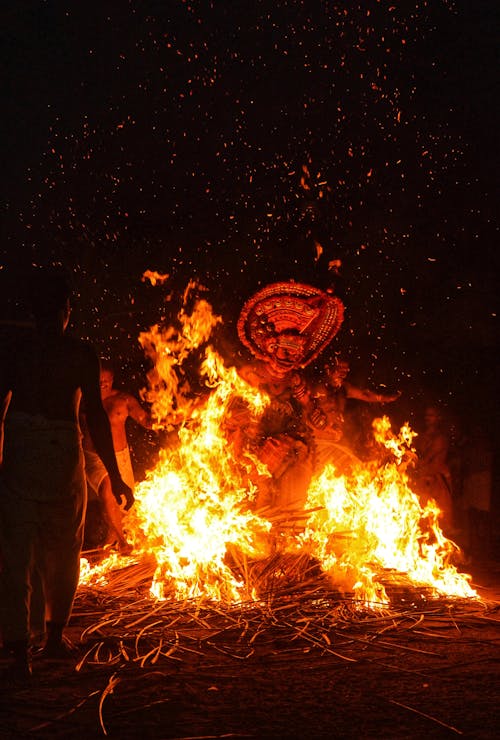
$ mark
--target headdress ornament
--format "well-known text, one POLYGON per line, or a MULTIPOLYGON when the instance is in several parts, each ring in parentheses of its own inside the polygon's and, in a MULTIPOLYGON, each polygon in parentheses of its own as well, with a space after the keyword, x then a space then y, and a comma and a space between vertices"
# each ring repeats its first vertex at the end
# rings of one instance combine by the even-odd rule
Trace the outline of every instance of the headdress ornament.
POLYGON ((296 353, 295 368, 305 367, 321 353, 336 335, 343 321, 344 307, 340 299, 325 291, 306 284, 291 282, 276 282, 265 287, 253 295, 244 305, 237 324, 239 338, 256 358, 266 361, 271 357, 270 349, 273 339, 282 343, 285 337, 295 348, 296 353))

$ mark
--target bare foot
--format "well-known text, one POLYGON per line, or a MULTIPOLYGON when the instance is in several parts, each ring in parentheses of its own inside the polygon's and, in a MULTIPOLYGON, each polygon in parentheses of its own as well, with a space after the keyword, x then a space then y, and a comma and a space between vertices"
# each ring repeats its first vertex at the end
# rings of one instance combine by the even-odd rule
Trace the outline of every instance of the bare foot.
POLYGON ((40 653, 40 656, 51 660, 67 660, 74 659, 76 651, 75 647, 68 639, 63 637, 62 640, 48 640, 40 653))

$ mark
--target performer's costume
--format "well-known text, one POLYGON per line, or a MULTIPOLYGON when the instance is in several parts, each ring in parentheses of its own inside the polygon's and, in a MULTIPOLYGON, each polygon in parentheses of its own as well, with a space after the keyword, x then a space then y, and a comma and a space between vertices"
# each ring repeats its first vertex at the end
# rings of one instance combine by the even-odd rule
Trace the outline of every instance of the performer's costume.
POLYGON ((291 282, 269 284, 247 301, 242 310, 237 326, 240 339, 258 361, 242 369, 240 373, 248 382, 267 392, 271 401, 251 439, 251 444, 259 460, 265 463, 272 477, 270 487, 261 481, 261 493, 258 504, 287 509, 296 509, 304 506, 312 473, 312 449, 304 412, 308 391, 300 371, 319 355, 335 336, 343 321, 343 305, 339 298, 312 286, 291 282))
POLYGON ((314 474, 321 474, 327 464, 332 464, 338 474, 349 474, 359 461, 351 449, 343 440, 344 430, 344 412, 346 401, 345 389, 341 387, 334 391, 321 385, 316 387, 312 395, 312 401, 307 420, 312 435, 314 452, 314 474))
MULTIPOLYGON (((100 487, 103 480, 108 474, 105 467, 97 453, 86 448, 84 451, 85 459, 85 469, 87 481, 97 495, 100 487)), ((123 450, 115 451, 115 455, 122 480, 133 490, 135 485, 135 481, 129 446, 126 446, 123 450)))
POLYGON ((270 364, 278 378, 282 369, 276 363, 282 349, 290 358, 287 363, 289 371, 305 367, 321 353, 332 340, 339 330, 343 320, 344 308, 340 299, 327 292, 305 284, 290 282, 281 282, 266 286, 245 303, 239 318, 237 327, 240 339, 256 358, 270 364))
POLYGON ((45 601, 45 619, 63 627, 68 622, 79 577, 80 552, 83 540, 86 497, 84 462, 80 431, 77 424, 62 420, 54 420, 19 412, 7 414, 3 468, 0 481, 0 550, 6 567, 0 570, 1 590, 4 600, 2 612, 2 626, 4 643, 29 639, 28 617, 31 594, 30 572, 35 561, 41 580, 45 601))

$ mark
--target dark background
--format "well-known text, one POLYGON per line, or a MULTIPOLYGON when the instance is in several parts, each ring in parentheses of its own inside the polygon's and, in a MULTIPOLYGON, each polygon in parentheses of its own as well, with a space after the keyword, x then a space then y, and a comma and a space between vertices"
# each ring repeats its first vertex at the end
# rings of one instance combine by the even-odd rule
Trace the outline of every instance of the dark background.
POLYGON ((70 270, 77 296, 71 329, 96 343, 102 356, 112 356, 120 369, 121 381, 133 389, 144 385, 144 361, 137 334, 160 320, 173 320, 188 279, 197 278, 208 288, 207 298, 224 321, 221 344, 231 362, 240 351, 234 325, 243 302, 258 288, 275 280, 295 279, 334 289, 346 303, 346 320, 330 351, 342 349, 351 356, 353 377, 377 387, 402 388, 400 415, 419 415, 425 402, 437 398, 462 418, 479 420, 497 440, 497 284, 498 266, 496 202, 498 106, 496 1, 419 2, 241 1, 18 2, 2 2, 1 19, 3 99, 2 159, 1 320, 10 322, 26 320, 22 295, 28 265, 60 262, 70 270), (171 275, 164 287, 152 287, 140 279, 147 268, 171 275))

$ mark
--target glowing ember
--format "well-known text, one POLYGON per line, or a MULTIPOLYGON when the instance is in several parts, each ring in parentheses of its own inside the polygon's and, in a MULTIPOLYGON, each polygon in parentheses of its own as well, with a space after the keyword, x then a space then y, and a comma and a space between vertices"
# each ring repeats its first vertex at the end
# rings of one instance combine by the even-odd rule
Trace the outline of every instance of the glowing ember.
POLYGON ((143 273, 142 280, 144 283, 148 279, 152 285, 163 284, 169 277, 168 273, 162 274, 155 271, 148 270, 143 273))
MULTIPOLYGON (((191 314, 179 312, 179 328, 155 326, 140 336, 140 342, 154 364, 145 398, 150 402, 158 428, 178 428, 176 444, 162 450, 157 465, 135 489, 136 503, 124 522, 137 558, 144 557, 155 564, 151 593, 157 598, 205 597, 229 603, 258 597, 251 578, 242 577, 242 562, 264 560, 277 551, 285 554, 307 554, 319 564, 334 588, 351 593, 362 603, 380 604, 389 603, 382 577, 388 573, 404 573, 413 585, 464 598, 476 596, 466 575, 459 573, 451 561, 459 549, 445 537, 438 524, 438 509, 430 504, 423 510, 415 493, 410 489, 407 470, 416 457, 411 446, 414 433, 405 425, 395 436, 386 417, 374 421, 374 437, 383 453, 379 460, 360 465, 348 475, 340 475, 331 464, 311 482, 305 512, 291 512, 297 527, 283 526, 275 512, 255 510, 258 482, 270 474, 260 462, 238 444, 237 436, 230 432, 235 399, 240 398, 256 422, 270 399, 249 385, 208 345, 200 372, 207 391, 202 400, 192 394, 181 367, 192 351, 208 341, 212 330, 221 320, 204 299, 195 300, 191 314)), ((99 583, 117 563, 116 556, 94 569, 82 569, 82 583, 99 583)), ((184 307, 196 286, 190 283, 184 297, 184 307)))

